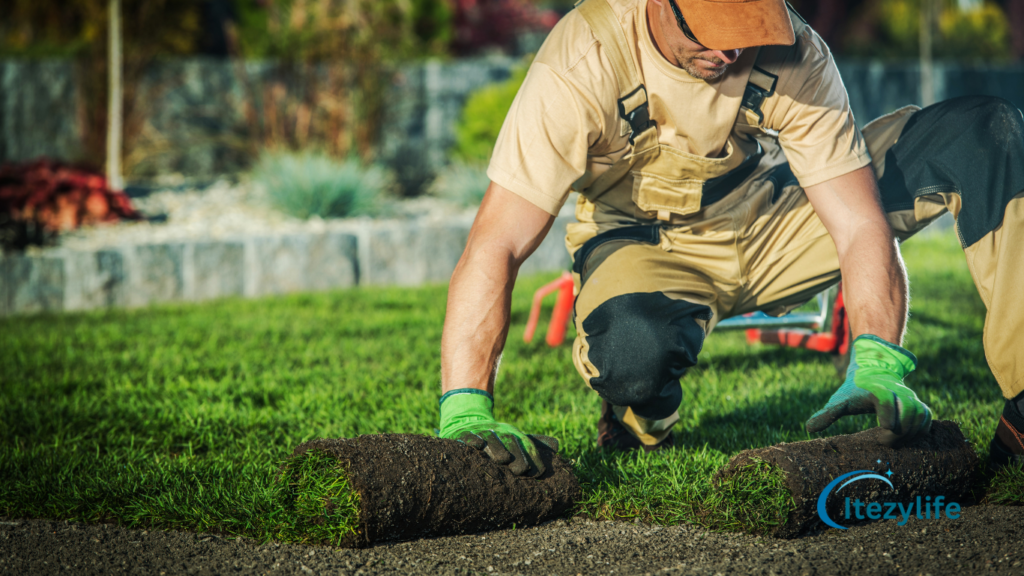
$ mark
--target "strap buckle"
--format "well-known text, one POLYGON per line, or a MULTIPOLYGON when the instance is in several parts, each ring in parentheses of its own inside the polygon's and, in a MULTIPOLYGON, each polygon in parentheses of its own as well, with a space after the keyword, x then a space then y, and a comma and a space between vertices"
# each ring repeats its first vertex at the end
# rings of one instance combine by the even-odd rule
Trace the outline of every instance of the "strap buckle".
POLYGON ((764 122, 764 116, 761 107, 765 100, 774 95, 778 77, 755 65, 752 70, 741 101, 741 108, 745 108, 758 116, 759 122, 764 122))
POLYGON ((629 124, 631 131, 628 141, 631 145, 635 143, 635 138, 644 131, 655 125, 650 116, 646 87, 641 83, 636 89, 618 100, 618 106, 619 116, 629 124), (629 112, 625 107, 630 104, 629 112))

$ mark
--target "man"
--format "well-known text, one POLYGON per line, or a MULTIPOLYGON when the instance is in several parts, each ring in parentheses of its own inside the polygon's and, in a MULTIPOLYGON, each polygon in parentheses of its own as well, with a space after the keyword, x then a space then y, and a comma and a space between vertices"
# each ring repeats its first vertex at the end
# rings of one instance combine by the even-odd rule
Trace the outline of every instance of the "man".
POLYGON ((551 439, 534 437, 493 418, 493 382, 508 329, 510 297, 518 267, 540 243, 571 189, 581 192, 566 241, 573 258, 576 284, 574 364, 587 383, 604 399, 597 444, 611 448, 652 450, 670 446, 682 394, 679 379, 696 362, 705 336, 721 319, 757 310, 781 315, 841 278, 855 340, 846 382, 805 425, 813 433, 848 414, 875 413, 890 442, 929 431, 932 412, 902 381, 917 365, 914 355, 900 346, 907 317, 907 281, 897 244, 948 210, 954 215, 976 285, 988 310, 984 335, 987 358, 1007 400, 992 446, 993 467, 1024 459, 1024 348, 1016 340, 1024 330, 1024 310, 1016 301, 1024 281, 1018 247, 1024 243, 1024 121, 1016 107, 995 98, 956 99, 920 111, 910 106, 857 130, 843 85, 826 45, 782 0, 587 0, 560 22, 540 50, 502 128, 487 175, 492 180, 451 283, 442 346, 441 436, 459 439, 483 450, 517 474, 541 471, 534 441, 555 445, 551 439))

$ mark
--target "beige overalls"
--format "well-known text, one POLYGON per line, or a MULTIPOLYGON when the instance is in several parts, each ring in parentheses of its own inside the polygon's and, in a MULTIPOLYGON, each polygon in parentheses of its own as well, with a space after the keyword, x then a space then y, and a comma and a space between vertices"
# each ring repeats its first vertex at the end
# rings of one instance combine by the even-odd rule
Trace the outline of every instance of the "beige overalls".
MULTIPOLYGON (((735 127, 720 158, 699 157, 659 143, 657 126, 649 120, 646 91, 621 27, 606 0, 587 0, 577 7, 608 54, 621 90, 618 106, 624 129, 631 133, 632 150, 597 178, 586 175, 574 186, 580 193, 576 209, 577 222, 569 226, 565 244, 575 260, 574 275, 576 286, 574 364, 588 384, 601 374, 593 360, 584 323, 596 308, 622 294, 660 292, 672 298, 710 307, 711 316, 696 319, 707 334, 720 320, 756 310, 782 315, 840 279, 839 263, 834 243, 793 176, 775 136, 762 129, 761 101, 772 97, 778 75, 772 68, 772 51, 785 51, 790 47, 763 47, 749 70, 747 90, 737 110, 735 127), (632 179, 632 194, 623 193, 627 179, 632 179)), ((1003 306, 1004 314, 989 314, 984 333, 989 362, 1007 398, 1024 390, 1024 347, 1002 333, 1024 332, 1024 312, 1004 313, 1008 309, 1020 310, 1019 303, 1007 301, 1024 294, 1024 267, 1015 251, 1006 250, 1007 243, 1023 244, 1024 237, 1018 224, 1024 216, 1024 203, 1017 197, 1006 210, 1016 223, 1008 233, 1005 225, 966 251, 973 276, 988 309, 1003 306), (1013 267, 996 273, 996 266, 1013 267)), ((961 198, 954 190, 928 194, 916 189, 912 206, 888 213, 889 221, 902 241, 949 210, 958 217, 961 198)), ((918 107, 907 107, 869 123, 863 130, 877 177, 884 175, 887 154, 918 107)), ((615 415, 645 444, 652 445, 667 437, 679 414, 659 419, 639 418, 628 406, 614 406, 615 415)), ((806 24, 795 15, 792 19, 798 38, 806 24)))

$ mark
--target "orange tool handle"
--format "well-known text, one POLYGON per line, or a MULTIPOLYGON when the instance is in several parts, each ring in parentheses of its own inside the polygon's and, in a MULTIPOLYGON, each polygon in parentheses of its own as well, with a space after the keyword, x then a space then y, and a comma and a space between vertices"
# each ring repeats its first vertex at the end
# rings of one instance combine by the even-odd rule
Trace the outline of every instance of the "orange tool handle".
POLYGON ((569 318, 573 308, 574 302, 574 290, 571 273, 564 273, 560 281, 561 285, 556 303, 549 325, 546 341, 549 346, 555 347, 561 345, 565 338, 569 318))
POLYGON ((535 292, 532 303, 530 314, 524 334, 523 338, 525 343, 530 343, 534 336, 539 319, 542 300, 548 294, 557 290, 563 290, 567 279, 571 290, 572 282, 572 278, 571 273, 565 272, 560 278, 542 287, 535 292))

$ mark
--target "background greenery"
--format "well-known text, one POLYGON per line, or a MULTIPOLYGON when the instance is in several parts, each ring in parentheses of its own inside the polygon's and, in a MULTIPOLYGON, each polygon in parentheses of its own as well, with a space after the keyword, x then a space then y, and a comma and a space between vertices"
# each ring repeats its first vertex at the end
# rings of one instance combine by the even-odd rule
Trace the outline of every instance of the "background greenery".
POLYGON ((394 186, 394 177, 384 167, 377 165, 366 166, 355 157, 340 162, 325 154, 313 151, 291 152, 279 151, 264 151, 257 162, 253 175, 254 179, 264 185, 272 203, 282 211, 301 218, 316 216, 324 218, 369 215, 377 214, 382 208, 394 186))
MULTIPOLYGON (((361 289, 256 300, 231 299, 213 303, 0 320, 0 509, 0 515, 63 518, 92 522, 115 520, 128 525, 203 530, 296 540, 321 540, 300 505, 304 489, 339 499, 338 488, 318 475, 299 487, 274 482, 279 464, 297 444, 309 439, 386 432, 430 433, 436 427, 440 340, 447 287, 434 286, 418 289, 361 289)), ((775 521, 787 504, 771 486, 711 488, 710 475, 732 455, 747 448, 808 439, 802 425, 839 384, 828 356, 804 350, 746 345, 742 332, 711 334, 698 366, 683 379, 684 397, 674 450, 656 454, 607 454, 594 449, 599 398, 585 387, 573 369, 568 345, 552 349, 541 342, 526 345, 521 338, 533 290, 551 277, 522 279, 514 294, 512 327, 497 386, 496 415, 530 432, 558 436, 586 491, 580 511, 599 518, 636 517, 659 523, 693 522, 717 528, 760 527, 775 521), (737 515, 735 499, 757 503, 745 517, 737 515)), ((914 300, 907 345, 922 361, 908 382, 941 418, 956 419, 984 459, 1003 401, 981 349, 984 308, 975 292, 954 234, 944 235, 910 240, 904 249, 911 274, 914 300)), ((990 499, 1022 503, 1024 473, 1017 471, 992 481, 990 499)), ((869 416, 842 419, 828 434, 855 432, 875 425, 869 416)))

